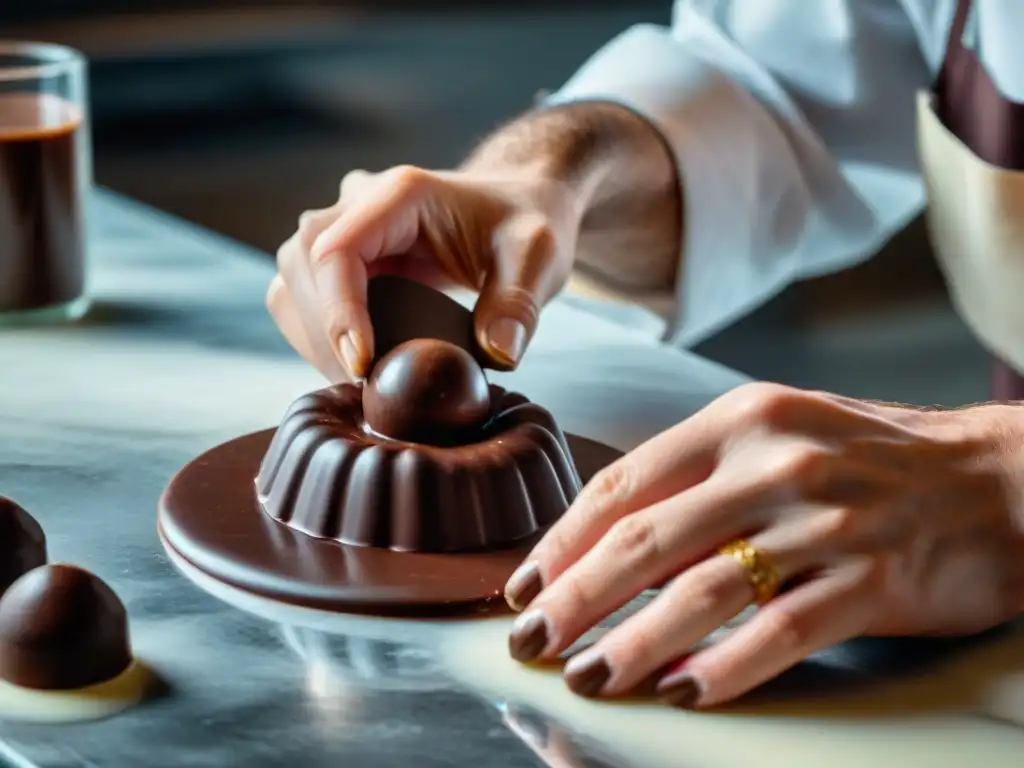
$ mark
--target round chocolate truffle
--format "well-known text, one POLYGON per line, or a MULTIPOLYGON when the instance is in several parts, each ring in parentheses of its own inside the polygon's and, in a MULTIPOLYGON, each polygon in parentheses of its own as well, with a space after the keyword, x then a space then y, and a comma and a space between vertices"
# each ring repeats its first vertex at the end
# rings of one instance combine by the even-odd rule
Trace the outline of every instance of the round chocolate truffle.
POLYGON ((434 339, 417 339, 400 344, 377 363, 363 389, 363 413, 368 426, 379 435, 401 441, 439 446, 453 445, 471 441, 473 434, 486 422, 490 409, 489 386, 482 368, 468 352, 450 343, 434 339))
POLYGON ((105 682, 118 676, 130 666, 132 661, 126 610, 117 595, 98 577, 80 568, 63 564, 55 564, 37 568, 25 574, 12 585, 0 601, 0 678, 19 686, 40 690, 71 690, 105 682))
POLYGON ((0 496, 0 596, 4 593, 15 581, 25 573, 45 563, 47 558, 45 535, 38 522, 13 500, 0 496))

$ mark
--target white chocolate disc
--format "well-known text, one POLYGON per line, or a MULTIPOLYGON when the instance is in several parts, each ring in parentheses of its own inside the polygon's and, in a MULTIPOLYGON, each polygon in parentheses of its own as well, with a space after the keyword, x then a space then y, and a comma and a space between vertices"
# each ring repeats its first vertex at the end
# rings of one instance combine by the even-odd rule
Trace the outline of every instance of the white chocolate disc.
POLYGON ((154 675, 140 662, 134 661, 122 674, 109 681, 73 690, 45 690, 29 689, 0 679, 0 720, 47 724, 62 724, 103 719, 117 714, 142 701, 154 682, 154 675))

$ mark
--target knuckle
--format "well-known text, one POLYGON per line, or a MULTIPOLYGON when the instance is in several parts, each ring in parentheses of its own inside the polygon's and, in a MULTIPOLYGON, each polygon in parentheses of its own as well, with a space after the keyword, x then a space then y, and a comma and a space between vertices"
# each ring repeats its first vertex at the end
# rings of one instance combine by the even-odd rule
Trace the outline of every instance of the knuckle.
POLYGON ((800 408, 806 397, 798 390, 778 384, 763 382, 754 382, 740 387, 732 392, 735 402, 731 404, 741 422, 751 426, 767 426, 782 429, 793 423, 795 411, 800 408))
POLYGON ((800 415, 806 408, 806 396, 797 390, 781 389, 766 392, 756 404, 755 414, 758 422, 779 431, 787 431, 793 429, 800 415))
POLYGON ((611 528, 608 538, 608 547, 619 556, 628 555, 631 561, 645 561, 657 558, 659 547, 657 532, 651 521, 641 514, 632 514, 616 522, 611 528))
POLYGON ((633 472, 628 462, 620 461, 612 464, 600 471, 593 480, 593 489, 600 497, 612 500, 618 500, 628 496, 632 492, 633 480, 633 472))
POLYGON ((813 615, 796 611, 786 607, 775 606, 772 610, 763 612, 763 619, 765 623, 764 630, 767 636, 774 638, 772 645, 788 650, 795 651, 809 647, 814 631, 813 615))
POLYGON ((828 482, 835 460, 835 454, 822 446, 809 443, 802 443, 786 450, 778 463, 776 471, 782 481, 789 485, 794 486, 809 492, 824 487, 828 482))
POLYGON ((362 169, 354 169, 345 174, 339 185, 339 197, 343 197, 348 193, 356 186, 369 179, 370 175, 368 172, 362 169))
POLYGON ((589 507, 602 507, 613 506, 627 499, 631 495, 633 484, 633 472, 628 463, 624 461, 618 461, 599 471, 592 479, 583 493, 584 503, 589 507))
POLYGON ((395 194, 401 199, 405 199, 418 193, 431 182, 432 177, 430 173, 418 167, 410 165, 402 165, 394 167, 389 173, 391 185, 395 194))
POLYGON ((855 542, 861 538, 861 521, 862 515, 858 515, 853 507, 840 507, 831 510, 824 514, 818 524, 819 528, 818 533, 823 543, 833 544, 855 542))
POLYGON ((712 615, 718 612, 723 604, 734 601, 735 595, 735 579, 732 574, 718 574, 712 575, 705 573, 687 588, 686 601, 692 608, 693 615, 712 615))

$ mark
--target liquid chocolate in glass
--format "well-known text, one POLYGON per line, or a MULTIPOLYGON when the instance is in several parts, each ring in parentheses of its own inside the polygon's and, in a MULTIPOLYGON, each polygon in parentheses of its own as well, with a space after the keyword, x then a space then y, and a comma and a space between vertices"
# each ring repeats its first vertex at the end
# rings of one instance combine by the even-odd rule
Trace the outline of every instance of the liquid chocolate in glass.
POLYGON ((80 111, 68 102, 52 95, 20 93, 0 93, 0 312, 41 309, 73 302, 84 293, 84 241, 82 201, 80 197, 78 145, 77 136, 81 123, 80 111))

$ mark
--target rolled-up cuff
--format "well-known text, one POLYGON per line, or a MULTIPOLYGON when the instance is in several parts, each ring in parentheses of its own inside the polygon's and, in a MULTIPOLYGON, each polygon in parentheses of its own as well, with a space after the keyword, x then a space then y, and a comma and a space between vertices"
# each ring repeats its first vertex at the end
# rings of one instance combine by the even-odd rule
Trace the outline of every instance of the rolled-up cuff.
POLYGON ((773 118, 758 101, 722 71, 663 28, 645 24, 628 30, 599 50, 561 89, 544 100, 549 105, 588 101, 617 102, 648 120, 660 132, 675 157, 683 191, 685 230, 680 252, 682 260, 674 316, 667 318, 666 341, 685 347, 700 341, 774 295, 795 277, 799 263, 793 248, 809 206, 809 198, 785 138, 773 118))

